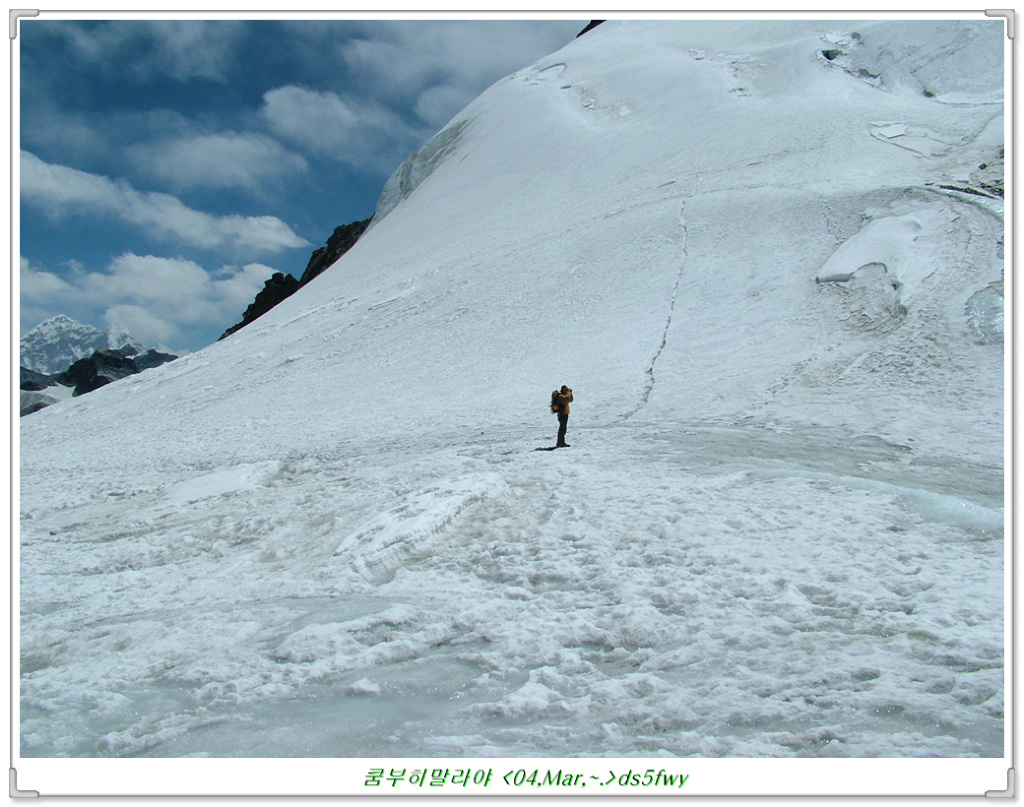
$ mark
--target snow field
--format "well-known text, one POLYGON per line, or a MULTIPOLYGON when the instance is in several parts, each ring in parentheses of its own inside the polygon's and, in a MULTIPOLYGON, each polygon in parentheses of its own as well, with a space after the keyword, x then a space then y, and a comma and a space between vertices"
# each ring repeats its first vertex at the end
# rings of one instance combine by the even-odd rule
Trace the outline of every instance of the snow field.
MULTIPOLYGON (((743 433, 657 434, 637 429, 579 429, 569 451, 538 454, 524 437, 376 459, 318 456, 218 471, 114 498, 133 499, 135 518, 110 520, 109 498, 23 520, 23 688, 23 755, 56 750, 57 755, 570 756, 975 756, 1001 753, 1002 693, 1001 509, 951 496, 922 498, 914 489, 843 474, 842 460, 825 470, 743 457, 743 433), (423 489, 410 488, 426 465, 435 481, 423 489), (57 539, 67 550, 58 564, 46 550, 57 539), (942 507, 966 509, 971 518, 948 519, 942 507)), ((906 463, 898 450, 872 447, 846 459, 897 469, 906 463)))
POLYGON ((1003 229, 1001 203, 955 190, 1002 149, 1001 25, 828 24, 608 24, 485 92, 399 173, 381 203, 393 206, 337 265, 231 339, 21 421, 21 752, 23 756, 676 756, 997 757, 1004 754, 1003 229), (534 452, 555 438, 546 396, 563 382, 576 390, 566 451, 534 452))

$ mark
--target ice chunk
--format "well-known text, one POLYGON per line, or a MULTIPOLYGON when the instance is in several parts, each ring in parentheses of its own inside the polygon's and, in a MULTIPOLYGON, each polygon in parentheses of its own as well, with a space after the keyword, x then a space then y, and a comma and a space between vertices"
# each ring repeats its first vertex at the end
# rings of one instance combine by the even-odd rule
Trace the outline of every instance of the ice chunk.
POLYGON ((167 497, 170 504, 184 504, 253 488, 264 484, 276 475, 280 469, 280 462, 268 461, 225 468, 179 483, 169 490, 167 497))
POLYGON ((437 167, 455 148, 469 120, 463 119, 449 125, 432 138, 402 164, 387 181, 379 198, 370 227, 374 226, 390 212, 398 203, 409 196, 437 167))
POLYGON ((1002 344, 1004 340, 1004 311, 1005 305, 1003 287, 1003 281, 998 281, 977 292, 968 301, 966 307, 969 324, 977 339, 980 344, 1002 344))

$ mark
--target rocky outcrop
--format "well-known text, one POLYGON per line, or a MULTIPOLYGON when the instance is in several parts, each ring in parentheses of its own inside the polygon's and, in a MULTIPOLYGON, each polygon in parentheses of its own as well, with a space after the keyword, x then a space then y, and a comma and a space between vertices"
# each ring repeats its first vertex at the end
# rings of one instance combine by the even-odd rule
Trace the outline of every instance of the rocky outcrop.
POLYGON ((325 247, 321 247, 313 253, 308 264, 299 281, 300 287, 308 283, 334 263, 352 247, 367 228, 372 219, 367 219, 336 227, 332 235, 328 240, 325 247))
POLYGON ((74 388, 74 395, 78 396, 92 391, 121 378, 138 373, 139 369, 134 360, 110 349, 102 349, 95 352, 92 356, 78 360, 66 371, 55 378, 56 383, 74 388))
POLYGON ((224 339, 261 316, 320 274, 333 264, 352 247, 367 228, 372 219, 367 219, 336 227, 325 246, 314 251, 300 279, 296 280, 291 274, 275 273, 265 284, 264 289, 259 292, 254 301, 243 314, 243 320, 226 331, 219 339, 224 339))
POLYGON ((221 339, 225 338, 258 318, 295 292, 299 287, 299 282, 291 275, 278 272, 273 274, 271 278, 266 281, 264 287, 256 296, 253 303, 244 311, 242 322, 231 327, 222 335, 221 339))
POLYGON ((159 366, 178 358, 176 355, 159 351, 155 349, 150 349, 143 353, 134 356, 133 360, 139 371, 139 372, 159 366))
POLYGON ((46 375, 24 367, 20 367, 21 417, 67 399, 88 393, 119 379, 163 364, 178 358, 176 355, 152 349, 139 353, 134 346, 128 346, 120 350, 99 349, 90 356, 77 360, 64 372, 46 375))
POLYGON ((22 366, 20 368, 20 389, 24 390, 37 391, 41 390, 53 383, 53 376, 37 372, 22 366))

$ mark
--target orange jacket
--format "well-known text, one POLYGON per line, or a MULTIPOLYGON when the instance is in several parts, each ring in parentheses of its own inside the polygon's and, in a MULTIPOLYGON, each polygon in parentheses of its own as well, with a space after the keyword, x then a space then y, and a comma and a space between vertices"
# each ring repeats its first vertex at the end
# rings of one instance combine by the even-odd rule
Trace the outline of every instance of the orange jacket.
POLYGON ((570 411, 569 403, 573 401, 573 396, 572 391, 570 388, 565 394, 557 390, 552 392, 552 403, 554 410, 559 414, 569 415, 570 411))

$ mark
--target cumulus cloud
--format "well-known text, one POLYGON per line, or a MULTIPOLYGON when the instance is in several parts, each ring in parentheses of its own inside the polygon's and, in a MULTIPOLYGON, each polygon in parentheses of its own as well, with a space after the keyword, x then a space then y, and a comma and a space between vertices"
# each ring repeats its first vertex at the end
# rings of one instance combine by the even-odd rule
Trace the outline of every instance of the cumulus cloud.
POLYGON ((46 162, 26 151, 21 151, 21 201, 37 207, 53 217, 74 213, 112 218, 141 227, 150 235, 202 248, 229 248, 256 253, 277 251, 310 245, 276 217, 215 216, 188 207, 175 197, 168 194, 138 191, 125 182, 46 162))
MULTIPOLYGON (((222 308, 237 312, 236 319, 240 319, 240 315, 252 302, 257 292, 262 289, 264 284, 277 270, 260 263, 250 263, 240 268, 232 267, 225 267, 211 276, 217 292, 217 297, 222 308)), ((230 324, 235 324, 233 320, 230 324)))
POLYGON ((360 21, 322 32, 316 42, 316 53, 328 51, 343 69, 345 93, 294 85, 275 88, 264 95, 263 117, 276 136, 310 150, 354 165, 367 164, 390 171, 429 138, 492 83, 566 44, 583 27, 581 22, 417 20, 413 21, 360 21))
POLYGON ((424 121, 436 127, 442 126, 490 84, 565 45, 582 28, 583 22, 570 20, 558 25, 548 21, 529 21, 435 20, 431 21, 375 22, 362 24, 363 35, 338 44, 339 55, 358 82, 373 87, 377 95, 412 105, 424 121))
POLYGON ((55 35, 64 37, 78 59, 113 70, 126 72, 135 80, 147 80, 157 75, 166 75, 181 81, 197 78, 222 81, 235 60, 235 49, 245 34, 245 23, 238 21, 212 20, 121 20, 92 23, 69 21, 48 23, 55 35))
POLYGON ((201 308, 205 308, 206 286, 211 282, 208 273, 198 264, 190 260, 126 253, 114 259, 105 273, 87 274, 82 283, 83 290, 96 300, 124 300, 132 303, 180 308, 183 321, 194 321, 212 312, 195 310, 197 301, 202 300, 201 308))
POLYGON ((28 327, 56 314, 72 312, 73 316, 123 327, 146 344, 179 344, 189 341, 189 334, 196 326, 214 322, 224 323, 225 329, 239 320, 242 313, 275 270, 265 264, 253 263, 240 267, 227 266, 211 271, 188 259, 125 253, 112 260, 103 272, 73 271, 65 278, 33 266, 25 258, 21 259, 21 301, 23 326, 28 327))
POLYGON ((429 130, 410 126, 397 114, 382 106, 363 100, 344 99, 336 93, 290 85, 269 90, 263 97, 262 117, 276 135, 311 152, 359 167, 393 168, 397 157, 399 162, 429 135, 429 130))
POLYGON ((414 108, 418 116, 425 121, 433 123, 440 127, 449 121, 455 113, 465 107, 474 97, 473 93, 460 88, 448 85, 431 86, 421 92, 416 100, 414 108))
POLYGON ((29 260, 21 255, 19 276, 20 298, 20 323, 22 334, 48 317, 71 310, 71 305, 79 294, 75 286, 54 273, 32 265, 29 260))
POLYGON ((130 147, 128 152, 133 162, 142 172, 167 183, 177 189, 188 189, 197 187, 258 189, 270 182, 277 182, 308 170, 308 164, 304 158, 287 150, 274 139, 258 133, 239 133, 229 131, 214 134, 163 139, 130 147))
POLYGON ((105 313, 103 319, 107 326, 114 326, 124 329, 148 346, 163 345, 173 342, 179 336, 180 331, 173 323, 166 321, 151 311, 136 305, 116 305, 109 308, 105 313))
POLYGON ((23 299, 35 300, 65 298, 75 293, 74 286, 55 274, 32 266, 28 259, 20 257, 20 290, 23 299))

